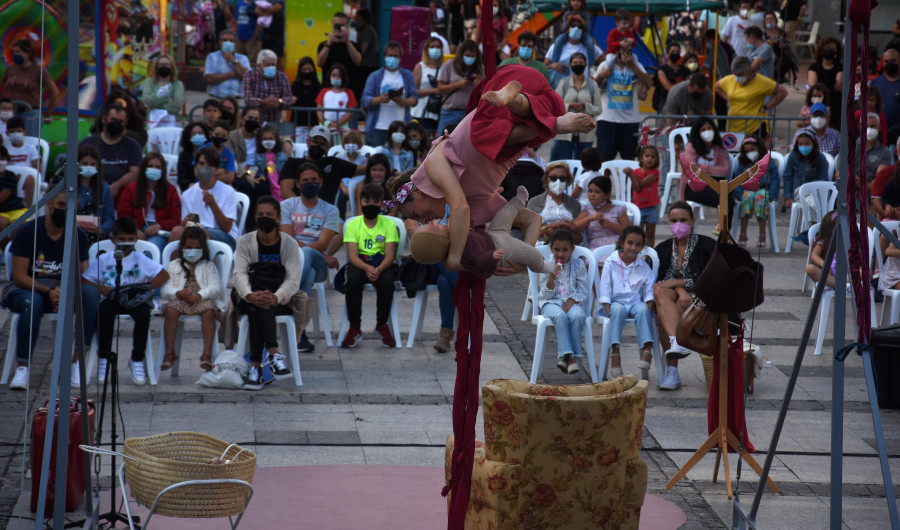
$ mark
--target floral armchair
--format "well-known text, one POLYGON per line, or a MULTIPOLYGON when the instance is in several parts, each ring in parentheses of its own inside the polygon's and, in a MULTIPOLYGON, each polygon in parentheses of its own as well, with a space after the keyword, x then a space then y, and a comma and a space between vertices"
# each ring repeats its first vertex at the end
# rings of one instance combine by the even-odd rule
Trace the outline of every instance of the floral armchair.
MULTIPOLYGON (((647 484, 647 466, 640 456, 642 433, 648 385, 628 375, 603 383, 565 386, 535 385, 515 380, 499 379, 489 382, 482 390, 486 442, 476 442, 470 501, 466 518, 466 528, 499 530, 564 528, 569 529, 637 529, 647 484)), ((454 439, 452 433, 447 440, 445 459, 445 479, 449 484, 454 439)))

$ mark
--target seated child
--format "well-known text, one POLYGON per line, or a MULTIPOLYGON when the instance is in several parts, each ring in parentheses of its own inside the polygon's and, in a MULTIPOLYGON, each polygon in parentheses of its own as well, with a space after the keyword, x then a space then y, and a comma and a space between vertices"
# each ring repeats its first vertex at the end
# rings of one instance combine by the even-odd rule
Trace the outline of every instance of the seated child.
POLYGON ((575 247, 574 233, 565 229, 559 229, 551 235, 550 245, 553 255, 546 263, 553 267, 552 272, 541 274, 539 278, 539 298, 538 303, 542 315, 552 320, 556 331, 558 346, 558 359, 557 366, 563 373, 574 374, 580 370, 577 359, 582 358, 581 341, 586 318, 583 306, 588 296, 592 296, 587 287, 587 267, 582 259, 570 259, 575 247))
POLYGON ((24 120, 19 117, 12 117, 7 122, 7 134, 9 141, 7 146, 9 157, 9 165, 24 166, 31 167, 39 171, 40 157, 37 148, 33 145, 25 143, 26 130, 24 120))
POLYGON ((598 302, 602 304, 610 321, 604 326, 604 333, 612 334, 609 379, 621 376, 620 341, 626 318, 634 318, 641 359, 638 364, 642 379, 648 380, 650 364, 652 357, 652 326, 656 324, 651 312, 654 308, 654 299, 653 286, 656 280, 649 265, 638 256, 644 246, 645 237, 642 228, 635 226, 627 226, 623 232, 617 245, 617 249, 605 262, 600 278, 598 302))
POLYGON ((258 170, 256 177, 257 184, 262 179, 267 181, 270 194, 280 202, 282 200, 281 189, 279 185, 279 175, 288 156, 284 153, 283 146, 278 145, 278 131, 272 124, 266 124, 257 133, 257 143, 255 159, 255 164, 258 170))
POLYGON ((7 132, 7 122, 15 115, 15 110, 14 105, 11 99, 7 97, 0 98, 0 140, 4 144, 8 143, 7 132))
POLYGON ((107 360, 112 349, 113 337, 117 326, 116 315, 129 314, 134 320, 133 342, 130 362, 131 378, 136 385, 144 385, 146 381, 145 354, 153 301, 153 290, 159 288, 169 279, 169 275, 160 264, 152 260, 142 253, 134 251, 138 236, 138 229, 135 221, 127 216, 116 220, 113 226, 111 240, 124 254, 121 265, 120 289, 116 292, 117 265, 114 252, 106 252, 99 255, 83 274, 83 282, 97 287, 103 297, 99 305, 98 324, 99 380, 103 381, 106 375, 107 360), (126 296, 125 287, 129 290, 126 296))
MULTIPOLYGON (((4 229, 11 223, 17 219, 27 210, 24 201, 17 194, 19 177, 11 170, 7 169, 9 160, 8 152, 5 146, 0 145, 0 230, 4 229)), ((28 176, 25 186, 30 186, 30 192, 25 193, 33 196, 34 186, 34 177, 28 176)))
POLYGON ((226 309, 220 305, 222 289, 217 267, 209 253, 206 233, 196 223, 189 223, 182 235, 178 249, 180 256, 170 261, 166 268, 169 279, 162 288, 161 295, 163 300, 165 349, 161 370, 169 370, 179 357, 174 349, 178 320, 181 315, 199 315, 201 319, 201 326, 203 341, 203 348, 200 359, 200 367, 205 371, 212 370, 212 349, 216 336, 216 316, 226 309))
MULTIPOLYGON (((461 263, 466 271, 485 279, 493 275, 498 263, 505 267, 509 261, 527 266, 530 270, 540 273, 550 273, 554 268, 553 263, 545 262, 539 250, 523 241, 511 237, 509 233, 514 219, 522 212, 528 212, 530 222, 523 229, 523 236, 528 239, 526 233, 530 230, 539 230, 541 223, 540 215, 524 208, 528 197, 527 189, 520 185, 517 190, 517 195, 498 211, 486 230, 471 230, 464 249, 461 263)), ((421 263, 430 264, 441 262, 447 257, 450 241, 448 227, 443 221, 437 224, 425 224, 418 228, 410 239, 410 250, 414 258, 421 263)))
MULTIPOLYGON (((748 240, 747 229, 751 215, 757 219, 759 231, 757 248, 766 249, 766 228, 765 224, 768 217, 769 202, 773 197, 777 197, 779 182, 779 169, 776 162, 770 161, 767 172, 762 178, 756 191, 743 190, 739 204, 740 234, 737 245, 745 246, 748 240)), ((732 178, 739 176, 748 170, 767 154, 765 142, 755 136, 747 136, 742 142, 742 144, 732 178)))
POLYGON ((361 330, 362 302, 363 289, 366 283, 372 283, 376 290, 376 323, 375 332, 379 334, 384 347, 395 347, 396 342, 387 323, 393 302, 397 269, 394 264, 399 241, 397 226, 387 217, 379 215, 384 195, 384 188, 378 183, 370 183, 363 186, 360 195, 362 215, 351 219, 345 225, 343 242, 347 245, 348 262, 346 268, 346 281, 345 288, 347 315, 350 327, 340 346, 348 348, 355 347, 363 338, 361 330))
POLYGON ((818 282, 824 271, 827 274, 826 285, 833 289, 835 286, 835 280, 834 275, 836 258, 833 258, 831 264, 827 265, 824 262, 824 257, 833 234, 837 220, 837 211, 835 210, 826 214, 820 224, 819 230, 811 249, 809 259, 810 263, 806 267, 806 272, 808 276, 816 282, 818 282))

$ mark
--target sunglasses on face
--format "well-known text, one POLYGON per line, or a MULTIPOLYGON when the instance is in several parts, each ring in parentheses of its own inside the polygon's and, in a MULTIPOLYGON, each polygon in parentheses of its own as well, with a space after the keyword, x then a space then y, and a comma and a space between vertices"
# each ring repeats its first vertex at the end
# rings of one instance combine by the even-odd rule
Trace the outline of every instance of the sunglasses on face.
POLYGON ((566 181, 567 177, 563 175, 552 175, 548 177, 548 180, 552 182, 561 181, 566 181))

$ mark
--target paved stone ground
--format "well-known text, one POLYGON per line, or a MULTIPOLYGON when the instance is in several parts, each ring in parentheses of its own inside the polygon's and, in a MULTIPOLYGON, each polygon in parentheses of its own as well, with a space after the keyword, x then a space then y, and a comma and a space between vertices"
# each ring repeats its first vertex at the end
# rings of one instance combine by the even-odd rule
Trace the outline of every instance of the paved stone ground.
MULTIPOLYGON (((431 348, 439 327, 436 294, 429 301, 423 335, 412 349, 385 349, 370 335, 356 350, 328 348, 319 336, 315 353, 300 355, 304 386, 298 388, 286 380, 269 386, 258 393, 197 388, 199 347, 198 328, 189 327, 184 343, 181 377, 164 374, 158 387, 134 387, 122 367, 121 403, 125 436, 139 436, 175 430, 194 430, 246 445, 257 452, 260 466, 330 464, 443 465, 443 441, 451 429, 451 406, 455 369, 452 354, 436 354, 431 348)), ((806 353, 771 473, 782 493, 765 492, 758 518, 762 528, 822 528, 828 525, 831 389, 830 330, 826 335, 824 356, 812 356, 812 344, 806 353)), ((707 456, 671 491, 665 485, 706 437, 706 392, 700 360, 694 357, 681 362, 682 390, 662 392, 652 371, 642 453, 650 468, 648 491, 677 504, 688 515, 684 528, 721 528, 730 526, 731 508, 722 479, 712 484, 713 455, 707 456)), ((747 422, 760 464, 764 460, 809 308, 809 294, 799 292, 806 247, 796 245, 791 255, 775 254, 769 248, 760 255, 766 269, 766 302, 756 311, 752 337, 766 360, 753 395, 747 396, 747 422)), ((843 527, 848 528, 889 528, 861 361, 852 355, 846 363, 843 527)), ((28 510, 31 473, 23 474, 23 440, 27 438, 26 404, 30 415, 47 397, 52 341, 51 326, 43 325, 35 355, 30 394, 0 389, 0 528, 31 528, 33 515, 28 510)), ((491 279, 486 299, 485 343, 481 382, 500 377, 527 379, 531 372, 535 327, 520 320, 527 277, 519 276, 491 279)), ((899 482, 900 412, 882 411, 894 482, 899 482)), ((555 335, 549 332, 541 380, 548 383, 587 382, 586 374, 562 375, 554 366, 555 335)), ((758 480, 754 472, 743 465, 739 490, 743 503, 750 504, 758 480)), ((623 363, 625 370, 635 372, 637 359, 633 333, 626 330, 623 363)), ((331 289, 327 295, 332 329, 339 329, 343 298, 331 289)), ((399 310, 403 333, 409 329, 413 301, 400 295, 399 310)), ((785 113, 800 107, 801 93, 791 89, 785 113)), ((5 312, 0 312, 0 344, 9 336, 5 312)), ((777 217, 783 244, 788 218, 782 213, 777 217)), ((105 459, 100 471, 107 488, 110 467, 105 459)), ((158 344, 160 323, 157 319, 151 327, 154 344, 158 344)), ((713 222, 710 215, 697 229, 708 234, 713 222)), ((130 332, 122 333, 122 351, 129 350, 130 332)), ((367 314, 362 329, 371 330, 375 324, 367 314)), ((660 224, 658 240, 669 236, 667 227, 660 224)), ((736 477, 735 455, 730 456, 732 477, 736 477)), ((755 241, 756 229, 750 228, 750 241, 755 241)), ((98 395, 93 382, 89 392, 98 395)))

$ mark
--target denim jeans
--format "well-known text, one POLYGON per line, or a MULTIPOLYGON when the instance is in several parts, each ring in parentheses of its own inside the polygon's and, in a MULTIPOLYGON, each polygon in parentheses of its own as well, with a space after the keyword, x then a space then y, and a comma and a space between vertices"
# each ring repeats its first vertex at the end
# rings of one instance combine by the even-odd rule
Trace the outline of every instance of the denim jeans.
POLYGON ((567 353, 572 353, 577 357, 582 357, 581 340, 586 317, 583 308, 580 304, 574 304, 568 312, 563 311, 562 306, 552 303, 548 303, 541 307, 541 315, 552 320, 556 330, 558 346, 558 358, 567 353))
MULTIPOLYGON (((38 338, 40 322, 43 315, 51 312, 49 300, 36 293, 32 296, 31 290, 15 288, 9 293, 7 303, 10 311, 20 315, 16 329, 10 331, 16 334, 16 358, 18 362, 27 363, 33 350, 38 338)), ((82 284, 82 306, 84 321, 84 332, 85 348, 89 349, 97 326, 97 313, 99 305, 99 292, 95 286, 82 284)))
POLYGON ((236 242, 234 238, 228 233, 220 229, 216 228, 207 228, 209 235, 209 239, 227 244, 228 244, 232 251, 235 250, 236 242))
POLYGON ((635 304, 630 308, 626 308, 623 304, 616 302, 611 302, 610 307, 609 320, 603 330, 603 334, 610 333, 609 345, 617 345, 621 344, 621 337, 625 324, 626 318, 634 318, 637 338, 639 349, 652 340, 652 326, 655 325, 655 321, 646 303, 642 302, 635 304))
POLYGON ((581 142, 554 140, 551 148, 550 161, 574 159, 580 159, 581 153, 584 150, 592 146, 592 142, 581 142))
POLYGON ((154 244, 159 249, 161 255, 164 248, 168 243, 169 239, 160 235, 154 235, 147 238, 147 241, 154 244))
POLYGON ((438 120, 437 136, 440 137, 443 133, 446 127, 452 125, 459 123, 466 116, 465 109, 455 110, 450 110, 442 109, 440 115, 439 122, 438 120))
POLYGON ((366 140, 366 144, 372 147, 378 148, 383 146, 387 141, 387 130, 381 130, 373 129, 372 132, 367 134, 366 140))
POLYGON ((321 253, 317 250, 309 246, 305 246, 300 249, 304 257, 303 267, 301 271, 300 285, 299 289, 311 295, 312 284, 326 280, 328 276, 328 270, 327 265, 321 253))
POLYGON ((443 263, 439 263, 440 273, 437 280, 437 284, 439 293, 439 304, 441 323, 441 328, 454 329, 454 324, 455 308, 454 293, 455 287, 458 275, 457 271, 448 271, 443 263))

